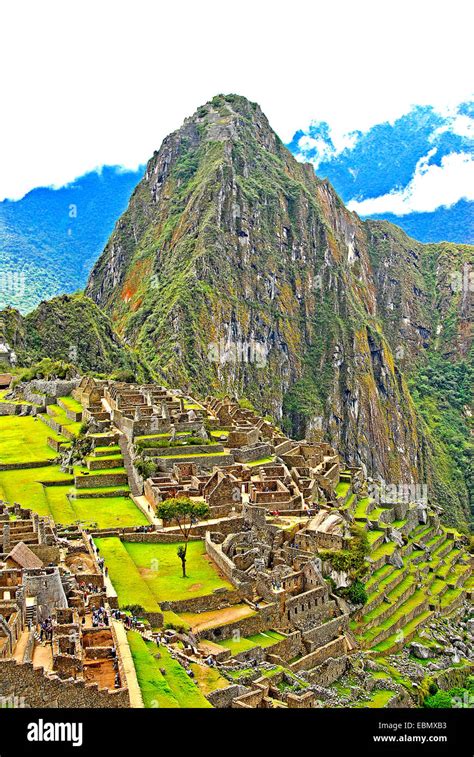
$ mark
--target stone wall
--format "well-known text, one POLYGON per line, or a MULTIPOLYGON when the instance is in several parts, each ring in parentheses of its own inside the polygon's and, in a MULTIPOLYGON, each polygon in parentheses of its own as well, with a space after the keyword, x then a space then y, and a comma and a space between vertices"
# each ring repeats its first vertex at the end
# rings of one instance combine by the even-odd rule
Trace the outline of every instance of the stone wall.
POLYGON ((296 673, 301 670, 309 670, 315 667, 319 666, 331 657, 339 657, 345 655, 347 652, 347 644, 344 636, 341 636, 318 648, 312 652, 291 664, 291 670, 296 673))
POLYGON ((166 601, 160 603, 162 610, 171 610, 178 613, 187 612, 196 613, 215 610, 224 608, 240 603, 242 598, 238 591, 217 589, 211 594, 203 596, 174 601, 166 601))
POLYGON ((272 456, 274 450, 272 446, 268 444, 264 444, 251 448, 234 448, 230 450, 236 462, 245 463, 254 462, 254 461, 272 456))
MULTIPOLYGON (((123 538, 120 539, 125 542, 142 543, 177 543, 183 540, 179 532, 171 532, 173 533, 157 531, 147 533, 143 532, 129 533, 123 538)), ((201 541, 202 537, 190 534, 189 541, 201 541)))
POLYGON ((301 633, 298 631, 294 631, 286 636, 284 639, 269 647, 265 651, 273 656, 277 656, 281 658, 285 661, 292 659, 302 653, 304 650, 301 633))
POLYGON ((31 663, 19 664, 14 659, 0 661, 0 696, 14 696, 23 698, 27 707, 51 708, 126 708, 130 706, 128 689, 120 689, 112 691, 101 689, 95 684, 89 684, 82 681, 61 680, 58 676, 44 674, 43 668, 34 668, 31 663))
POLYGON ((277 624, 278 620, 277 605, 268 605, 253 615, 216 627, 200 631, 196 634, 199 638, 206 639, 213 641, 218 641, 230 638, 234 631, 238 631, 241 636, 251 636, 267 630, 277 624))
POLYGON ((347 655, 336 658, 329 658, 319 666, 312 670, 307 675, 307 679, 309 683, 321 686, 327 686, 331 684, 339 678, 346 672, 348 661, 347 655))
POLYGON ((76 488, 101 487, 124 485, 128 484, 127 473, 115 473, 113 474, 83 475, 75 477, 75 484, 76 488))
POLYGON ((317 648, 325 645, 337 637, 340 636, 349 630, 349 617, 346 615, 342 615, 312 629, 304 634, 305 643, 309 646, 308 651, 312 652, 317 648))
POLYGON ((250 690, 243 685, 235 684, 225 688, 216 690, 208 694, 207 697, 208 701, 216 708, 226 708, 231 707, 233 699, 246 693, 250 690))

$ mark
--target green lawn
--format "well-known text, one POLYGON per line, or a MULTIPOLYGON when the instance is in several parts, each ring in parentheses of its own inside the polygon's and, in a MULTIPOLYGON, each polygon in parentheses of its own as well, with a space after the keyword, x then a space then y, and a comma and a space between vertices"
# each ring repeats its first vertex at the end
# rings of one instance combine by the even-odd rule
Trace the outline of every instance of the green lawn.
POLYGON ((356 705, 356 707, 381 708, 385 707, 388 703, 395 693, 393 690, 382 689, 378 690, 374 690, 371 694, 371 696, 369 700, 356 705))
POLYGON ((65 396, 59 398, 68 410, 78 413, 80 413, 84 410, 81 404, 71 396, 65 396))
POLYGON ((145 707, 150 708, 211 708, 212 706, 203 695, 193 679, 189 677, 182 666, 170 654, 165 646, 158 646, 153 642, 144 640, 137 632, 129 631, 127 635, 145 707))
POLYGON ((214 565, 205 553, 205 545, 203 541, 196 541, 188 543, 187 556, 187 578, 183 580, 181 572, 181 563, 177 555, 177 549, 180 543, 158 544, 124 543, 125 548, 158 601, 173 601, 210 594, 214 589, 225 587, 231 589, 233 585, 220 577, 214 565))
POLYGON ((207 595, 215 589, 223 587, 232 589, 232 585, 220 577, 215 567, 206 554, 204 542, 190 542, 188 546, 187 567, 188 578, 182 579, 181 564, 177 554, 178 543, 164 544, 148 544, 120 542, 119 538, 95 539, 108 567, 110 576, 122 606, 135 603, 140 604, 148 611, 157 611, 159 603, 166 600, 171 601, 207 595))
POLYGON ((146 612, 159 612, 160 608, 156 598, 140 574, 137 567, 120 540, 114 536, 108 538, 96 538, 95 542, 100 551, 100 555, 104 558, 109 571, 109 575, 119 598, 120 606, 122 607, 133 604, 137 604, 143 607, 146 612))
POLYGON ((263 648, 271 646, 285 638, 282 634, 272 630, 268 630, 249 637, 243 637, 239 640, 235 640, 231 638, 218 642, 217 643, 221 646, 231 650, 233 655, 252 649, 257 646, 263 648))
POLYGON ((48 465, 43 467, 0 471, 0 497, 10 502, 17 502, 24 506, 32 509, 40 515, 49 515, 57 522, 66 525, 78 520, 88 523, 97 523, 99 528, 122 527, 147 524, 148 520, 127 495, 114 497, 89 497, 70 501, 66 495, 74 491, 74 479, 60 470, 59 466, 48 465), (42 483, 61 482, 64 485, 46 486, 42 483))
POLYGON ((246 463, 249 467, 254 467, 274 462, 274 458, 273 456, 271 457, 265 457, 252 462, 246 463))
POLYGON ((73 484, 73 478, 60 471, 59 466, 45 466, 45 467, 14 470, 0 471, 0 488, 3 492, 3 498, 10 502, 18 502, 23 506, 32 509, 40 515, 51 515, 49 503, 42 482, 57 481, 73 484))
POLYGON ((0 421, 0 463, 15 463, 46 462, 55 458, 56 454, 47 444, 48 437, 54 437, 66 442, 53 432, 54 431, 38 419, 28 416, 24 417, 16 416, 1 416, 0 421))
POLYGON ((65 523, 78 520, 86 524, 97 523, 97 527, 102 529, 111 528, 121 528, 140 525, 147 525, 149 522, 143 513, 136 506, 131 498, 126 496, 119 497, 98 497, 71 499, 70 504, 73 514, 72 521, 59 521, 65 523))

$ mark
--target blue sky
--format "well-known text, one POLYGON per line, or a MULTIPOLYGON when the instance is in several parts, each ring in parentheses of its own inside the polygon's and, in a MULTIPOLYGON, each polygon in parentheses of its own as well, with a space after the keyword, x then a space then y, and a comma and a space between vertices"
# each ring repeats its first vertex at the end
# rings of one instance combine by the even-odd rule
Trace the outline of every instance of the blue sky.
MULTIPOLYGON (((9 116, 2 121, 0 197, 19 198, 36 186, 61 186, 103 164, 137 168, 160 146, 162 139, 199 106, 218 92, 237 92, 259 102, 285 143, 299 130, 311 137, 312 123, 327 122, 334 147, 339 151, 354 131, 365 132, 376 124, 392 123, 417 106, 431 105, 444 116, 472 96, 472 50, 470 4, 463 0, 451 0, 449 6, 436 0, 400 0, 396 3, 381 3, 375 0, 295 0, 290 4, 276 0, 242 0, 234 7, 215 0, 163 3, 83 0, 79 5, 57 0, 23 0, 17 3, 2 3, 0 14, 3 112, 9 116)), ((438 167, 435 153, 418 167, 418 173, 427 174, 441 200, 446 192, 438 185, 462 186, 467 182, 466 160, 445 155, 438 167)), ((424 179, 416 194, 430 192, 424 179)), ((402 210, 407 199, 397 198, 402 210)))
POLYGON ((386 122, 373 126, 367 132, 353 131, 338 141, 333 139, 331 127, 327 122, 314 121, 307 127, 296 132, 288 146, 299 160, 312 163, 318 175, 331 181, 349 208, 363 215, 387 213, 403 216, 411 213, 430 212, 444 206, 450 206, 463 199, 474 200, 474 104, 471 100, 441 114, 429 106, 417 106, 392 123, 386 122))

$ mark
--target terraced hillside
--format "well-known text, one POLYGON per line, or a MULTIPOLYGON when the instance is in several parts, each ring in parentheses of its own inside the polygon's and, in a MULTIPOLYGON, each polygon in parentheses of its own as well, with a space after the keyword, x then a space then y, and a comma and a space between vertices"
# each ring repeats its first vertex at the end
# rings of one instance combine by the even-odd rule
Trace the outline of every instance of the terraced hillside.
POLYGON ((369 599, 352 626, 363 648, 374 650, 375 654, 389 654, 399 650, 416 635, 419 629, 435 614, 441 611, 448 613, 460 605, 466 594, 465 585, 472 573, 469 559, 461 546, 461 535, 454 529, 448 529, 441 525, 435 511, 427 509, 427 524, 417 525, 417 504, 398 504, 397 508, 402 510, 404 516, 396 520, 395 510, 389 506, 381 507, 369 496, 359 498, 353 509, 357 522, 367 530, 371 547, 370 558, 370 576, 365 584, 369 599), (395 529, 401 536, 399 544, 386 538, 389 529, 395 529))
MULTIPOLYGON (((81 433, 83 407, 70 394, 46 405, 45 412, 39 412, 39 405, 35 406, 35 416, 12 415, 0 416, 0 497, 8 502, 15 502, 42 515, 50 515, 57 524, 79 523, 85 527, 96 527, 101 529, 147 525, 149 521, 133 502, 120 448, 115 442, 115 438, 105 434, 93 434, 94 446, 92 453, 84 458, 84 465, 64 466, 62 458, 81 433)), ((17 402, 19 407, 33 407, 32 403, 17 402)))

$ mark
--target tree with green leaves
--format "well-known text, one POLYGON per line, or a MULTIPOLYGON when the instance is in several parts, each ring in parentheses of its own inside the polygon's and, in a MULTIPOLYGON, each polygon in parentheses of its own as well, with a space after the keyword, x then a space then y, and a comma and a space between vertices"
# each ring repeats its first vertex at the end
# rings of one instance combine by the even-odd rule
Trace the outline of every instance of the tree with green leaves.
POLYGON ((194 501, 186 497, 165 499, 157 508, 157 515, 164 521, 176 522, 183 537, 184 543, 178 547, 177 554, 181 561, 182 567, 183 578, 187 578, 186 571, 186 558, 187 550, 191 529, 193 524, 198 521, 206 518, 209 514, 209 508, 206 502, 200 501, 194 501))

